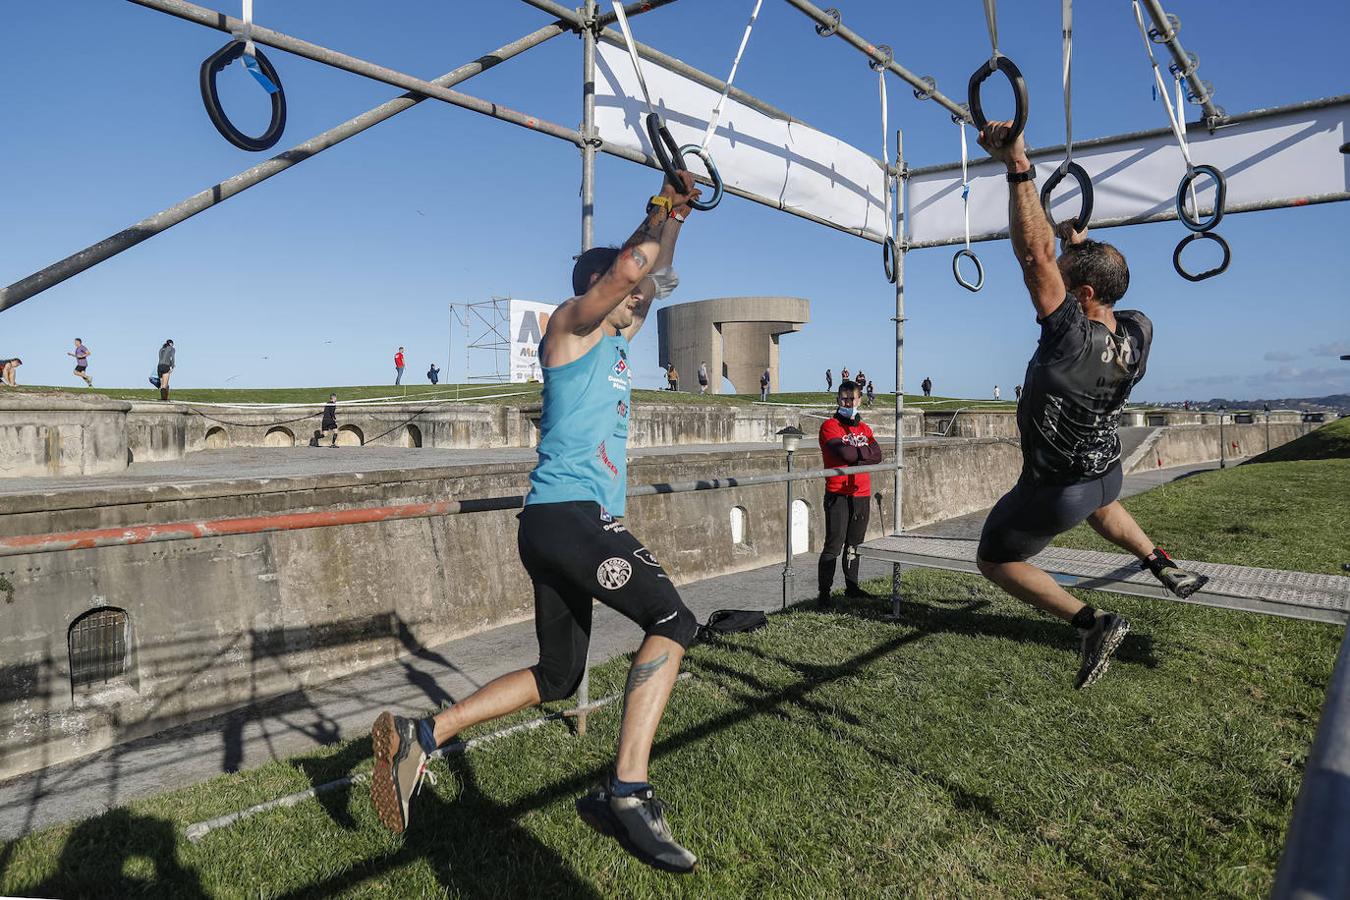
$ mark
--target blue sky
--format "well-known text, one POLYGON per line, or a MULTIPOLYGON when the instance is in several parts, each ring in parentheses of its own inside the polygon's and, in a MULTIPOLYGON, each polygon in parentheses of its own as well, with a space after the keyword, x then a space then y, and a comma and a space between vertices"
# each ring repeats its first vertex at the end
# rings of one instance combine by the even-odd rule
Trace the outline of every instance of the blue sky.
MULTIPOLYGON (((503 295, 562 301, 579 239, 579 158, 573 146, 430 100, 0 315, 0 356, 22 356, 21 382, 76 385, 65 352, 76 335, 87 340, 98 385, 142 385, 166 336, 179 347, 178 387, 372 384, 392 379, 390 356, 402 344, 417 379, 434 360, 452 380, 464 377, 464 352, 449 350, 447 304, 503 295)), ((196 82, 200 61, 224 43, 224 35, 129 3, 75 0, 10 5, 1 74, 0 198, 9 227, 0 248, 0 278, 7 284, 266 158, 235 149, 216 134, 203 112, 196 82)), ((1228 274, 1197 285, 1178 279, 1169 262, 1182 226, 1171 222, 1102 232, 1131 260, 1132 286, 1123 306, 1143 308, 1157 325, 1150 371, 1136 399, 1307 395, 1350 391, 1350 323, 1345 204, 1227 217, 1220 229, 1235 253, 1228 274)), ((690 219, 677 260, 683 284, 671 302, 741 294, 786 294, 810 298, 813 322, 782 343, 784 389, 817 388, 825 368, 863 368, 887 390, 893 387, 893 289, 883 281, 877 246, 729 196, 717 210, 690 219)), ((979 397, 1019 381, 1036 336, 1033 315, 1007 245, 982 245, 986 290, 971 295, 952 282, 948 249, 907 255, 906 386, 931 375, 940 393, 979 397)), ((1277 25, 1254 5, 1168 0, 1219 101, 1232 113, 1347 92, 1343 49, 1350 13, 1343 0, 1314 0, 1281 6, 1277 25)), ((470 5, 406 0, 255 0, 258 23, 424 77, 436 77, 547 22, 544 14, 513 0, 470 5)), ((873 154, 880 139, 875 73, 842 41, 819 39, 804 16, 778 0, 767 0, 737 77, 738 86, 873 154)), ((1075 15, 1075 135, 1084 138, 1166 125, 1128 1, 1080 3, 1075 15)), ((847 23, 956 97, 988 51, 981 3, 915 4, 837 0, 847 23)), ((580 41, 566 34, 458 88, 572 127, 580 120, 580 41)), ((1051 0, 1001 4, 1000 44, 1025 72, 1032 90, 1031 144, 1061 143, 1059 4, 1051 0)), ((271 50, 287 91, 290 118, 279 151, 398 94, 396 89, 271 50)), ((752 0, 683 0, 632 21, 638 38, 724 77, 752 0)), ((603 155, 598 162, 597 239, 617 244, 635 227, 658 174, 603 155)), ((941 107, 916 101, 892 80, 890 122, 906 129, 906 157, 915 166, 949 161, 959 154, 955 130, 941 107)), ((266 120, 262 95, 237 66, 221 77, 227 105, 248 130, 266 120)), ((659 386, 654 317, 635 347, 638 386, 659 386)), ((237 0, 212 7, 239 15, 237 0)))

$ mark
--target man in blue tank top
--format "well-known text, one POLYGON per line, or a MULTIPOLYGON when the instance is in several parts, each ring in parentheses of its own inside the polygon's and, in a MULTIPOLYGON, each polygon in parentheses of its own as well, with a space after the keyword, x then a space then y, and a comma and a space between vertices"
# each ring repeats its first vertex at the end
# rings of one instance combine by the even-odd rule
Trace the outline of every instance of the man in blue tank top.
POLYGON ((582 819, 647 865, 670 872, 692 872, 697 858, 675 841, 647 776, 651 746, 685 652, 699 627, 653 554, 625 529, 626 447, 631 401, 630 343, 645 321, 653 301, 670 293, 678 282, 671 267, 680 228, 699 193, 688 173, 682 173, 682 185, 667 184, 649 201, 646 218, 622 248, 595 248, 580 254, 573 271, 573 298, 559 306, 549 319, 539 350, 544 382, 539 457, 519 525, 518 550, 535 587, 535 618, 541 658, 535 666, 501 676, 438 715, 417 721, 382 713, 371 729, 375 763, 371 778, 372 801, 383 823, 397 834, 408 827, 409 800, 422 780, 429 754, 468 727, 539 703, 571 697, 585 672, 594 598, 627 616, 646 632, 627 679, 617 760, 611 775, 575 804, 582 819))

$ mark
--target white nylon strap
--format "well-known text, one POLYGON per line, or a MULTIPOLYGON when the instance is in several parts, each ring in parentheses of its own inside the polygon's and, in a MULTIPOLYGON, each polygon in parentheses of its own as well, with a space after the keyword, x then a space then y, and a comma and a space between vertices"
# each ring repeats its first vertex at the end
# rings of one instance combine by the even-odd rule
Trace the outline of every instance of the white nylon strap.
POLYGON ((1066 173, 1072 160, 1073 145, 1072 136, 1071 77, 1072 35, 1072 0, 1062 0, 1062 27, 1063 87, 1065 122, 1065 158, 1058 169, 1062 173, 1066 173))
POLYGON ((995 61, 999 55, 998 44, 998 30, 997 21, 996 0, 983 0, 984 11, 991 44, 991 62, 995 61))
POLYGON ((883 142, 881 157, 883 168, 885 224, 885 236, 889 239, 893 237, 891 206, 891 182, 889 152, 888 103, 886 83, 886 69, 879 69, 878 72, 883 142))
POLYGON ((644 78, 641 64, 621 0, 612 0, 612 5, 619 25, 625 39, 627 49, 635 71, 649 113, 656 113, 644 78))
POLYGON ((251 33, 253 18, 253 0, 242 0, 242 10, 243 28, 240 37, 245 42, 244 54, 252 58, 256 58, 256 47, 251 38, 251 33))
POLYGON ((756 0, 738 49, 733 59, 731 69, 726 81, 726 85, 710 116, 708 126, 700 146, 705 150, 715 133, 723 107, 728 97, 740 61, 746 47, 761 7, 763 0, 756 0))
MULTIPOLYGON (((1152 50, 1151 43, 1138 0, 1133 0, 1133 7, 1136 19, 1152 68, 1158 92, 1165 107, 1170 125, 1178 141, 1181 152, 1186 163, 1188 172, 1192 171, 1194 166, 1190 156, 1185 130, 1184 113, 1180 116, 1174 108, 1167 88, 1152 50)), ((1180 93, 1177 106, 1181 108, 1180 93)))
POLYGON ((970 226, 969 203, 968 156, 966 133, 966 125, 964 121, 957 121, 960 132, 962 175, 962 198, 964 217, 965 241, 965 250, 970 251, 970 226))

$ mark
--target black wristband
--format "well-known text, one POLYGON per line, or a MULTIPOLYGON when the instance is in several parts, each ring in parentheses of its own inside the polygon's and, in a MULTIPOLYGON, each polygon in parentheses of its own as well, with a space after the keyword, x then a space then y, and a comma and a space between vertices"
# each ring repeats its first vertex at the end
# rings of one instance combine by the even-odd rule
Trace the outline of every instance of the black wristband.
POLYGON ((1006 178, 1008 183, 1013 184, 1030 181, 1034 181, 1036 176, 1034 167, 1024 172, 1017 173, 1011 172, 1007 173, 1006 178))

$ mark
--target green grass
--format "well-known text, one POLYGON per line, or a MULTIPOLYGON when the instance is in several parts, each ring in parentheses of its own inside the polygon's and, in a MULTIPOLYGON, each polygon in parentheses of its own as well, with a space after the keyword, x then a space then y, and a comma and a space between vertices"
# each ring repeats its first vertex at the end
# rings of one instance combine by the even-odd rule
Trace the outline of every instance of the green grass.
MULTIPOLYGON (((0 893, 47 895, 491 897, 643 897, 1264 896, 1269 889, 1342 628, 1114 595, 1086 595, 1136 623, 1107 678, 1087 692, 1072 691, 1077 642, 1065 625, 1032 613, 978 578, 916 570, 906 575, 908 603, 901 623, 884 622, 879 604, 842 603, 842 615, 797 608, 773 617, 767 630, 693 648, 684 667, 696 677, 677 687, 654 749, 652 772, 677 834, 702 857, 698 873, 683 879, 647 870, 577 821, 571 802, 607 769, 615 746, 618 709, 597 712, 584 739, 554 723, 434 767, 441 779, 414 800, 411 833, 395 839, 378 825, 363 787, 259 815, 190 845, 181 834, 185 825, 370 767, 368 740, 357 740, 120 807, 81 823, 46 830, 0 849, 0 893)), ((1329 541, 1345 540, 1345 460, 1250 465, 1193 478, 1128 501, 1145 525, 1185 554, 1327 571, 1329 541)), ((628 661, 619 658, 593 671, 594 695, 620 689, 628 661)))
POLYGON ((1350 458, 1350 417, 1344 417, 1323 425, 1315 430, 1288 443, 1256 457, 1251 461, 1261 463, 1309 459, 1350 458))

